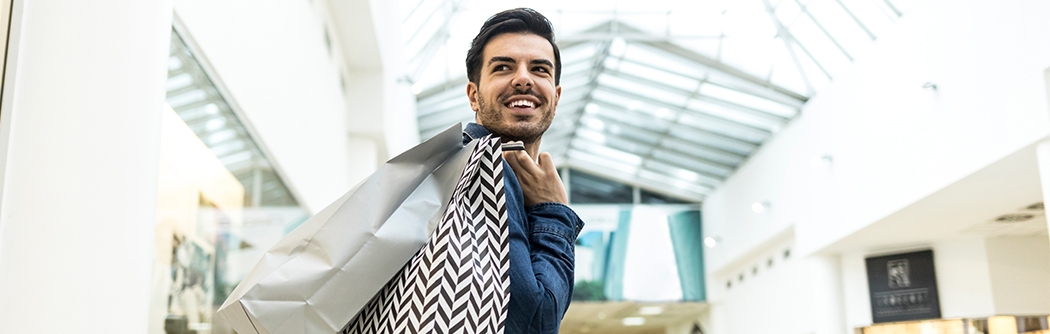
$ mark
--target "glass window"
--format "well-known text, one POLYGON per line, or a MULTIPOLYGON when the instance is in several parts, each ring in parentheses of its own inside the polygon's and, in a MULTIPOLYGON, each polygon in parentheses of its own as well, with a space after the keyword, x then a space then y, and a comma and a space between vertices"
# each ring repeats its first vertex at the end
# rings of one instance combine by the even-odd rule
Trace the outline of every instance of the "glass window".
POLYGON ((279 171, 222 93, 220 87, 183 37, 173 31, 171 39, 166 113, 163 122, 158 197, 158 219, 156 227, 154 277, 151 295, 150 320, 151 331, 165 331, 169 333, 227 333, 213 324, 213 313, 271 246, 308 218, 308 213, 300 207, 295 196, 285 184, 279 171))
POLYGON ((632 187, 621 183, 597 176, 574 170, 571 171, 569 188, 571 192, 570 197, 573 204, 628 204, 633 203, 633 191, 632 187))

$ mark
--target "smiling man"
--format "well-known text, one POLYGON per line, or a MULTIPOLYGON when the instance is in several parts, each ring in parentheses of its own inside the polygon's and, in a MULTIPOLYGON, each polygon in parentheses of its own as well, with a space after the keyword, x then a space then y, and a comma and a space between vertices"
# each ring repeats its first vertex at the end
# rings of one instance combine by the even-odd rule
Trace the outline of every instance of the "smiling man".
POLYGON ((560 55, 549 20, 532 9, 518 8, 496 14, 485 22, 467 54, 466 63, 469 82, 465 90, 476 116, 476 123, 468 124, 464 131, 464 142, 491 134, 500 137, 503 142, 522 141, 525 150, 505 152, 504 181, 508 215, 510 277, 510 298, 505 333, 556 333, 570 302, 574 280, 574 242, 584 222, 567 206, 567 196, 549 153, 538 153, 542 136, 553 120, 561 93, 560 78, 561 66, 560 55))

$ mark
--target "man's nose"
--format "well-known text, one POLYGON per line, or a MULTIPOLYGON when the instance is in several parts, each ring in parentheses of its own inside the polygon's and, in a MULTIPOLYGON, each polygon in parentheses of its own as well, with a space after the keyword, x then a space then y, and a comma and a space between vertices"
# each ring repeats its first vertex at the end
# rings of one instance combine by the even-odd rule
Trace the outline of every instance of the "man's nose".
POLYGON ((528 66, 522 66, 516 71, 512 81, 512 85, 516 88, 527 88, 531 87, 532 83, 532 79, 528 70, 528 66))

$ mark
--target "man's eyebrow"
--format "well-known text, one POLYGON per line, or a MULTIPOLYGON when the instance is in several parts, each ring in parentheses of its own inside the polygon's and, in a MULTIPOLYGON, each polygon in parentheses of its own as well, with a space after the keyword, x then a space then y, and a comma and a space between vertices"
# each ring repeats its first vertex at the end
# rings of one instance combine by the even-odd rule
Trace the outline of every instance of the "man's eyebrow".
POLYGON ((511 62, 511 63, 515 62, 513 58, 504 56, 494 56, 496 57, 492 57, 488 63, 490 66, 492 63, 499 62, 511 62))
POLYGON ((545 65, 552 68, 554 67, 554 65, 550 60, 544 59, 537 59, 531 61, 530 64, 540 64, 545 65))

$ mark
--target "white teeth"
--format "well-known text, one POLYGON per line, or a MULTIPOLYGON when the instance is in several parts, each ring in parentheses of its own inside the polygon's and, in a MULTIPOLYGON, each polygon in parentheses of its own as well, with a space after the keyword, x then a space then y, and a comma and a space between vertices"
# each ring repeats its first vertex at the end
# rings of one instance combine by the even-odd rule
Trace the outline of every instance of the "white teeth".
POLYGON ((534 103, 530 101, 526 100, 518 100, 512 102, 508 104, 508 106, 513 107, 523 107, 521 106, 528 107, 534 107, 534 103))

